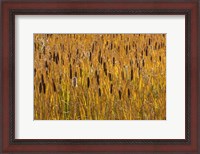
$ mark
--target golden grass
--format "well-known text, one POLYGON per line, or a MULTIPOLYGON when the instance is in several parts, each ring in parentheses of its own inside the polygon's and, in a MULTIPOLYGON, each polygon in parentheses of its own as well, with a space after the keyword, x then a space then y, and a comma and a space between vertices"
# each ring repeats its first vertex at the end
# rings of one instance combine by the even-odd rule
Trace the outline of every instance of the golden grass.
POLYGON ((166 118, 166 34, 34 34, 34 119, 37 120, 165 120, 166 118))

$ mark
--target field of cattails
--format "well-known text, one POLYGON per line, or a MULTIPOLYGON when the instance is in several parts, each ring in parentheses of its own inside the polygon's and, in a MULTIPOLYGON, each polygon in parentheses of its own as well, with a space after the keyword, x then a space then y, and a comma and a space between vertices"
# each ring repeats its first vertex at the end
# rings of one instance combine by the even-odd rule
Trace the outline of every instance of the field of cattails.
POLYGON ((34 34, 34 119, 37 120, 165 120, 166 118, 166 34, 34 34))

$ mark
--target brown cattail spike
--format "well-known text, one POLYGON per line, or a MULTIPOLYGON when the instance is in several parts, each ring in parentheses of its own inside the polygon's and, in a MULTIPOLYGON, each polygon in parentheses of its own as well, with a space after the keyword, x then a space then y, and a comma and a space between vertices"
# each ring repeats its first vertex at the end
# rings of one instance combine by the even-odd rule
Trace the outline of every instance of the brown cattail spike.
POLYGON ((119 99, 121 100, 122 93, 121 90, 118 91, 119 95, 119 99))
POLYGON ((70 79, 72 79, 72 67, 70 63, 70 79))
POLYGON ((148 48, 146 48, 146 56, 148 56, 148 48))
POLYGON ((113 66, 115 66, 115 57, 113 57, 113 66))
POLYGON ((53 89, 55 93, 56 91, 56 86, 54 80, 52 78, 53 85, 53 89))
POLYGON ((133 69, 131 69, 131 80, 133 80, 133 69))
POLYGON ((99 87, 98 93, 100 97, 101 95, 101 89, 99 87))
POLYGON ((113 84, 111 84, 110 87, 110 92, 112 95, 113 89, 113 84))
POLYGON ((36 72, 36 68, 34 68, 34 75, 35 77, 37 70, 36 72))
POLYGON ((72 83, 73 87, 77 87, 77 77, 75 77, 72 79, 72 83))
POLYGON ((80 67, 80 77, 82 77, 82 69, 80 67))
POLYGON ((77 77, 77 72, 75 72, 75 77, 77 77))
POLYGON ((47 84, 43 83, 43 92, 45 95, 46 91, 46 85, 47 84))
POLYGON ((88 76, 87 81, 87 86, 89 89, 90 85, 90 78, 88 76))
POLYGON ((40 81, 39 87, 39 91, 41 94, 42 90, 42 83, 40 81))
POLYGON ((128 98, 130 98, 130 89, 128 89, 128 98))
POLYGON ((42 85, 44 82, 44 77, 42 73, 41 77, 42 85))
POLYGON ((112 75, 113 74, 109 73, 109 80, 112 81, 112 75))
POLYGON ((89 61, 93 60, 92 59, 92 53, 90 51, 89 57, 89 61))
POLYGON ((121 75, 123 81, 124 79, 124 71, 121 71, 121 75))
POLYGON ((100 85, 99 75, 97 75, 97 84, 100 85))

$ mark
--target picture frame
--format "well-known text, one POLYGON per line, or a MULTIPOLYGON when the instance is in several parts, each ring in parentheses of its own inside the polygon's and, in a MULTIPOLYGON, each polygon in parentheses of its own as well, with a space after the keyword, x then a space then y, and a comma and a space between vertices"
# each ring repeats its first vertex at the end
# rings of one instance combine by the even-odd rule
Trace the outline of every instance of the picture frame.
POLYGON ((198 128, 200 127, 199 112, 200 111, 198 93, 199 81, 199 52, 198 54, 199 48, 199 1, 179 0, 174 1, 168 0, 164 2, 160 1, 156 1, 140 2, 135 0, 125 1, 119 0, 106 2, 102 1, 89 2, 85 1, 48 1, 44 0, 36 1, 17 1, 1 1, 2 16, 1 43, 2 52, 0 52, 2 62, 0 66, 1 76, 0 84, 2 85, 0 94, 1 102, 0 106, 1 112, 1 116, 0 120, 2 124, 0 127, 1 133, 1 143, 0 149, 2 153, 39 152, 50 152, 54 153, 59 152, 108 152, 112 153, 135 152, 153 153, 157 152, 164 153, 200 153, 199 137, 200 131, 198 128), (15 15, 173 15, 185 15, 185 139, 15 139, 15 107, 16 109, 15 102, 15 72, 16 74, 15 65, 15 15))

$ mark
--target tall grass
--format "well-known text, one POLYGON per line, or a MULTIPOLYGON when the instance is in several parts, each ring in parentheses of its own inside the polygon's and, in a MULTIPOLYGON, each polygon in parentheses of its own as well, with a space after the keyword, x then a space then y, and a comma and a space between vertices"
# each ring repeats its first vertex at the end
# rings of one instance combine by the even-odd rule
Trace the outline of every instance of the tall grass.
POLYGON ((34 119, 47 120, 143 120, 160 120, 166 119, 166 38, 165 34, 34 34, 34 119))

